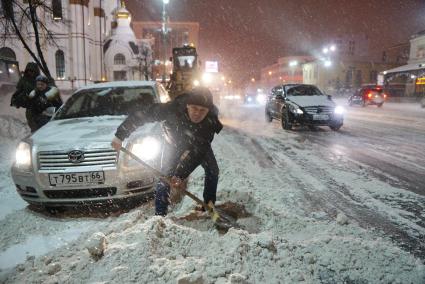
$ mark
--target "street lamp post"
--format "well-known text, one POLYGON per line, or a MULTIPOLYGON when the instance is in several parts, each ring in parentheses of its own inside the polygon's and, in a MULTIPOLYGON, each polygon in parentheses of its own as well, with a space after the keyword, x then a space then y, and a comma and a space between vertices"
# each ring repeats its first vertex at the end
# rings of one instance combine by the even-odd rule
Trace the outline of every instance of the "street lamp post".
POLYGON ((162 81, 165 85, 166 81, 166 77, 167 69, 166 71, 167 53, 167 36, 168 32, 167 21, 166 6, 169 2, 169 0, 163 0, 162 3, 163 3, 162 16, 162 27, 163 41, 164 53, 163 68, 162 81))

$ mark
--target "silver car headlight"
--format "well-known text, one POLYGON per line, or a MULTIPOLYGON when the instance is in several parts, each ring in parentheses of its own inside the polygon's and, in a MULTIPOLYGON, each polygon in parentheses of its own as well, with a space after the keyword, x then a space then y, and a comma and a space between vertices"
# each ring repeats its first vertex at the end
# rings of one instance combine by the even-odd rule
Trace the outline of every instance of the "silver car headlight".
POLYGON ((31 145, 25 142, 20 142, 16 150, 15 157, 15 165, 20 168, 26 168, 30 167, 31 163, 31 145))
POLYGON ((136 140, 131 146, 130 151, 144 161, 149 161, 154 159, 157 158, 160 152, 161 148, 161 143, 156 139, 152 137, 147 137, 140 140, 136 140))
POLYGON ((289 108, 291 112, 292 112, 296 114, 303 114, 303 111, 297 106, 291 104, 289 108))
POLYGON ((345 113, 345 109, 341 106, 337 106, 334 110, 334 113, 338 115, 343 115, 345 113))

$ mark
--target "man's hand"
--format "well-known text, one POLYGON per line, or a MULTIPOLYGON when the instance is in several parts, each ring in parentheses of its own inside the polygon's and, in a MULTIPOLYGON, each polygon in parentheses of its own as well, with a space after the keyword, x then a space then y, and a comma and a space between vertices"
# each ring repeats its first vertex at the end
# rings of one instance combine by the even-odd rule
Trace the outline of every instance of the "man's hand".
POLYGON ((186 188, 186 181, 179 178, 175 176, 174 176, 170 178, 169 183, 171 188, 170 192, 170 196, 169 198, 171 203, 174 204, 179 203, 182 199, 184 195, 184 191, 186 188))
POLYGON ((119 152, 122 147, 122 142, 119 138, 115 137, 114 137, 111 143, 112 147, 117 151, 119 152))
POLYGON ((172 177, 171 177, 170 181, 170 185, 173 189, 182 190, 185 184, 184 184, 183 180, 178 177, 174 176, 172 177))

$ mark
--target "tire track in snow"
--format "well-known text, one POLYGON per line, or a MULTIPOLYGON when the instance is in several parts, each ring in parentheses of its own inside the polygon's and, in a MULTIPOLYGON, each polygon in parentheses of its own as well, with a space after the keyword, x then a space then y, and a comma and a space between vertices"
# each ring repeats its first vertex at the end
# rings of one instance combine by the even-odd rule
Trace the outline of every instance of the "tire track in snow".
MULTIPOLYGON (((290 177, 303 191, 305 199, 309 204, 315 204, 311 208, 305 207, 307 215, 310 210, 323 210, 330 216, 334 218, 339 211, 356 221, 364 228, 368 228, 372 227, 381 230, 386 236, 389 234, 391 238, 397 242, 403 248, 424 260, 425 258, 425 248, 424 237, 425 231, 423 227, 418 231, 413 234, 406 231, 405 224, 398 224, 388 218, 388 216, 364 205, 362 200, 352 194, 350 186, 336 181, 328 171, 308 160, 301 158, 297 155, 293 155, 289 150, 284 153, 289 156, 294 163, 305 169, 305 172, 309 174, 325 185, 328 190, 314 190, 314 184, 308 184, 303 177, 295 176, 290 177)), ((265 148, 269 145, 273 146, 272 149, 274 152, 278 148, 283 146, 281 142, 275 139, 271 139, 265 143, 265 148)), ((274 162, 279 164, 279 158, 275 157, 274 162)), ((412 231, 412 225, 407 228, 412 231)), ((425 197, 422 203, 425 204, 425 197)), ((416 218, 421 217, 416 214, 416 218)), ((425 221, 422 218, 421 222, 425 221)))

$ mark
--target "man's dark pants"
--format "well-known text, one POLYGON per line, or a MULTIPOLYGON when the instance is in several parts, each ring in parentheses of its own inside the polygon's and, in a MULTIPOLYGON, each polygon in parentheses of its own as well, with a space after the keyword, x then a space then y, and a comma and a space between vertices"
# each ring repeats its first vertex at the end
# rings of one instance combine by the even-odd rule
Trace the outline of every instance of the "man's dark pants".
MULTIPOLYGON (((206 204, 211 201, 215 204, 219 172, 219 168, 215 156, 211 147, 210 147, 201 161, 200 160, 200 165, 204 168, 205 174, 203 198, 206 204)), ((160 180, 156 185, 155 200, 155 214, 164 216, 167 214, 167 210, 169 203, 170 187, 168 183, 160 180)), ((165 145, 162 158, 161 168, 161 172, 169 176, 173 176, 173 170, 177 167, 181 153, 175 148, 164 142, 165 145)))

